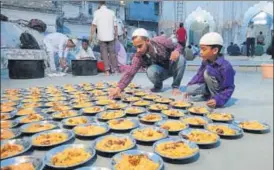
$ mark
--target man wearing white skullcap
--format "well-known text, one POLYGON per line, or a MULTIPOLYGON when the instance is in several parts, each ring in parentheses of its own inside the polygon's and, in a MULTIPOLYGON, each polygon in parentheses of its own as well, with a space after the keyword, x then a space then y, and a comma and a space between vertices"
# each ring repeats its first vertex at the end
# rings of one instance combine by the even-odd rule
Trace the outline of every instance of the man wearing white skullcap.
POLYGON ((56 33, 51 33, 45 36, 43 42, 48 55, 49 63, 51 71, 57 71, 57 67, 60 65, 61 62, 61 65, 66 65, 66 60, 67 54, 69 49, 73 48, 77 45, 78 41, 77 38, 70 38, 66 36, 67 35, 61 33, 55 32, 56 33))
POLYGON ((214 108, 224 106, 233 94, 235 88, 234 81, 235 72, 228 60, 225 60, 223 56, 220 52, 223 46, 223 39, 221 35, 215 32, 211 32, 204 35, 200 40, 200 55, 203 61, 197 73, 188 84, 184 97, 190 97, 194 100, 203 99, 207 100, 207 106, 214 108))
POLYGON ((137 51, 133 57, 132 64, 129 70, 124 74, 122 78, 119 82, 117 88, 111 90, 110 97, 114 97, 118 95, 129 84, 135 75, 141 67, 147 68, 147 75, 149 79, 155 86, 150 90, 153 92, 161 92, 163 85, 163 81, 170 77, 173 77, 173 81, 172 86, 173 90, 172 92, 174 96, 182 93, 179 89, 182 78, 184 73, 186 62, 185 58, 182 54, 182 48, 183 48, 180 44, 172 42, 172 40, 165 36, 161 36, 155 37, 150 39, 147 31, 142 28, 138 28, 133 32, 132 37, 133 44, 136 48, 137 51))

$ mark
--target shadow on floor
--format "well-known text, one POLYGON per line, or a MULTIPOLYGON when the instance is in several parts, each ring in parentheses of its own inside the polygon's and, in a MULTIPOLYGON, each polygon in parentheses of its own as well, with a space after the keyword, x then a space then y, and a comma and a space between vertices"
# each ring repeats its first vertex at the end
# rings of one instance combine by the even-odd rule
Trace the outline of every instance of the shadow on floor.
POLYGON ((238 100, 238 99, 232 97, 232 99, 231 97, 227 103, 226 103, 224 107, 229 107, 235 105, 238 100))

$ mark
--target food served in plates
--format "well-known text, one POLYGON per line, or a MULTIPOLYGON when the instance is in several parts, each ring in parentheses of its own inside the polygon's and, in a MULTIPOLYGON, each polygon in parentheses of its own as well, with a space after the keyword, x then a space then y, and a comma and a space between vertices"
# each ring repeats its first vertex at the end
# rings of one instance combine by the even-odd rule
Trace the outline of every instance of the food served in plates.
POLYGON ((1 166, 1 170, 36 170, 32 163, 30 162, 27 162, 23 163, 19 163, 17 164, 4 167, 2 168, 1 166))
POLYGON ((219 137, 218 136, 217 134, 207 131, 203 130, 195 129, 193 130, 189 133, 187 135, 183 135, 183 139, 184 138, 193 142, 200 143, 213 143, 217 141, 219 137))
POLYGON ((21 116, 26 115, 32 114, 36 114, 36 111, 32 108, 22 108, 18 110, 17 115, 21 116))
POLYGON ((151 110, 159 111, 164 110, 168 110, 168 106, 163 104, 152 104, 154 105, 150 105, 149 108, 151 110))
POLYGON ((171 102, 170 105, 174 107, 183 108, 190 107, 193 105, 191 103, 184 101, 173 101, 175 102, 171 102))
POLYGON ((251 121, 244 121, 239 123, 239 127, 244 128, 242 129, 255 130, 265 130, 266 128, 267 127, 263 124, 255 120, 251 121))
POLYGON ((32 141, 33 145, 52 145, 57 144, 63 142, 67 140, 68 136, 67 134, 58 132, 59 133, 55 132, 53 133, 41 134, 33 139, 32 141))
POLYGON ((120 159, 115 166, 115 170, 124 170, 128 169, 133 170, 158 170, 160 166, 160 164, 155 162, 150 159, 147 155, 143 154, 134 155, 122 154, 120 159))
POLYGON ((168 120, 166 121, 161 123, 160 127, 167 130, 171 132, 174 132, 182 130, 188 127, 187 124, 183 123, 182 121, 176 120, 168 120))
POLYGON ((117 103, 116 102, 115 100, 106 99, 104 100, 100 100, 96 101, 96 104, 99 105, 108 105, 113 103, 117 103))
POLYGON ((133 105, 136 106, 147 106, 151 104, 151 102, 143 100, 139 100, 141 101, 134 102, 133 105))
POLYGON ((85 113, 92 114, 104 111, 104 108, 103 107, 95 106, 91 106, 93 107, 89 107, 83 108, 83 112, 85 113))
POLYGON ((74 132, 77 134, 84 136, 93 136, 105 133, 107 130, 107 129, 101 126, 97 125, 93 125, 87 124, 88 125, 77 126, 74 128, 74 132))
POLYGON ((6 144, 1 145, 1 159, 3 159, 17 154, 23 151, 24 149, 24 147, 22 145, 18 144, 4 143, 6 144))
POLYGON ((92 155, 83 148, 79 148, 73 147, 72 148, 68 148, 58 153, 51 158, 51 161, 52 165, 57 166, 71 166, 76 165, 89 159, 90 159, 91 156, 92 155))
POLYGON ((208 130, 218 134, 221 135, 236 135, 237 131, 233 129, 226 125, 211 124, 213 125, 208 125, 207 128, 208 130))
POLYGON ((1 135, 0 140, 2 140, 11 139, 11 138, 15 137, 15 135, 12 130, 8 129, 1 129, 1 135))
POLYGON ((162 113, 168 116, 175 117, 180 117, 184 116, 184 113, 183 112, 178 110, 171 109, 169 110, 163 110, 162 113))
POLYGON ((34 108, 42 106, 42 104, 40 103, 23 103, 21 107, 24 108, 34 108))
POLYGON ((141 96, 139 97, 143 96, 148 95, 148 93, 143 91, 137 91, 133 93, 135 96, 141 96))
POLYGON ((134 144, 130 138, 126 137, 110 135, 103 137, 101 141, 96 142, 96 149, 101 151, 108 152, 114 152, 118 151, 125 150, 132 148, 134 144))
POLYGON ((154 100, 158 98, 160 98, 160 96, 155 94, 149 94, 144 96, 143 95, 143 99, 150 100, 154 100))
POLYGON ((190 108, 187 110, 191 113, 200 114, 205 114, 209 113, 208 109, 206 107, 198 106, 194 106, 190 108))
POLYGON ((90 102, 82 102, 78 103, 74 103, 72 106, 75 108, 81 108, 93 106, 94 105, 90 102))
POLYGON ((27 127, 24 131, 30 133, 34 133, 43 131, 52 129, 56 127, 56 125, 50 123, 40 124, 39 122, 37 123, 31 124, 31 125, 27 127))
POLYGON ((64 111, 57 112, 53 115, 51 116, 54 118, 63 118, 72 117, 78 115, 78 113, 76 111, 72 110, 66 110, 64 111))
POLYGON ((127 96, 122 99, 124 102, 135 102, 141 100, 141 98, 139 97, 131 96, 127 96))
POLYGON ((128 119, 112 119, 114 120, 110 120, 108 123, 109 127, 112 129, 121 129, 119 130, 126 129, 130 129, 134 127, 135 127, 135 123, 132 120, 128 119))
POLYGON ((23 117, 21 117, 23 118, 18 121, 21 123, 29 123, 37 121, 40 121, 45 119, 44 116, 43 116, 39 114, 32 114, 34 113, 27 115, 23 117))
POLYGON ((187 117, 182 119, 183 121, 184 122, 190 125, 202 126, 207 124, 208 122, 204 119, 200 117, 196 116, 191 116, 193 117, 187 117))
POLYGON ((11 115, 8 113, 2 113, 0 114, 1 120, 7 120, 11 118, 11 115))
POLYGON ((137 129, 133 131, 132 136, 136 139, 142 141, 155 141, 163 138, 164 136, 165 138, 165 134, 161 131, 160 130, 149 127, 145 128, 143 128, 137 129))
POLYGON ((162 103, 167 104, 173 101, 172 99, 168 98, 162 98, 160 97, 153 100, 157 103, 162 103))
POLYGON ((163 119, 161 115, 159 114, 153 113, 149 113, 151 114, 147 114, 141 117, 140 120, 147 122, 155 122, 159 121, 163 119))
POLYGON ((207 117, 212 120, 219 121, 228 121, 233 120, 233 115, 228 113, 210 113, 212 114, 208 114, 207 117))
POLYGON ((155 150, 162 156, 175 159, 187 157, 191 156, 197 152, 198 150, 198 148, 191 148, 188 144, 183 141, 165 141, 167 142, 160 143, 156 145, 155 150))
POLYGON ((124 116, 124 112, 121 110, 112 110, 114 111, 110 111, 104 112, 102 113, 100 119, 107 120, 109 120, 119 118, 124 116))
POLYGON ((127 105, 128 104, 118 103, 112 103, 108 105, 107 108, 110 109, 121 109, 126 107, 127 105))
POLYGON ((144 112, 145 111, 141 108, 137 107, 130 107, 125 110, 125 111, 127 114, 134 115, 139 114, 144 112))
POLYGON ((74 126, 82 124, 84 124, 88 123, 88 121, 87 117, 79 116, 80 117, 76 117, 68 118, 65 123, 67 125, 74 126))
POLYGON ((13 124, 11 120, 4 120, 6 121, 1 121, 0 128, 1 126, 1 129, 7 128, 11 128, 13 125, 13 124))
POLYGON ((11 111, 15 110, 15 108, 11 106, 3 105, 1 105, 1 113, 11 112, 11 111))
POLYGON ((10 107, 18 105, 17 104, 17 103, 13 101, 7 101, 5 102, 1 102, 1 106, 10 106, 10 107))

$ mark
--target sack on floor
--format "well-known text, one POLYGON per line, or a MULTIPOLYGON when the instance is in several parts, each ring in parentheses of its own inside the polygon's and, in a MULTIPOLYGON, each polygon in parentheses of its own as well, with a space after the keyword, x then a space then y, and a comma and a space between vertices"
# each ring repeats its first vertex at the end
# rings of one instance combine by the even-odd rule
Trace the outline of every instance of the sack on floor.
POLYGON ((23 49, 40 49, 39 45, 36 40, 30 33, 25 32, 21 34, 20 37, 20 43, 21 41, 20 48, 23 49))
POLYGON ((36 30, 40 32, 45 32, 47 28, 47 26, 42 20, 36 19, 31 19, 28 24, 29 27, 36 30))
POLYGON ((8 17, 2 14, 0 14, 0 20, 3 21, 8 21, 8 17))

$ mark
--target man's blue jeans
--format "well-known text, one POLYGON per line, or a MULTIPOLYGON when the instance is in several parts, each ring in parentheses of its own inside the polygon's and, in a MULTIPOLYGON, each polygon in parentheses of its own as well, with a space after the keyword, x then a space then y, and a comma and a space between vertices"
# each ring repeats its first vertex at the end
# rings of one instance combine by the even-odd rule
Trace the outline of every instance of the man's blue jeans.
MULTIPOLYGON (((54 59, 57 71, 60 71, 60 69, 59 66, 60 68, 59 56, 57 52, 54 56, 54 59)), ((71 60, 75 59, 75 55, 74 55, 70 53, 68 53, 66 60, 67 63, 70 67, 71 65, 71 60)))
POLYGON ((179 88, 183 77, 186 65, 186 61, 183 55, 181 55, 177 61, 173 62, 170 63, 169 68, 170 69, 166 69, 159 65, 155 64, 152 65, 148 67, 147 71, 147 75, 149 79, 154 85, 155 88, 157 88, 161 89, 163 85, 163 81, 171 77, 173 77, 172 89, 173 88, 179 88))

